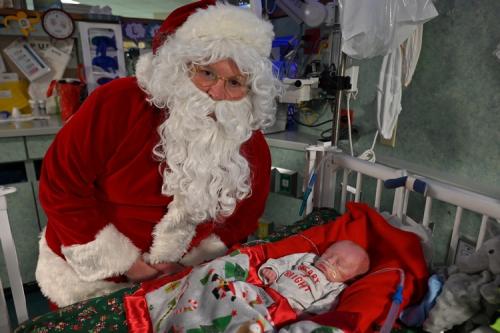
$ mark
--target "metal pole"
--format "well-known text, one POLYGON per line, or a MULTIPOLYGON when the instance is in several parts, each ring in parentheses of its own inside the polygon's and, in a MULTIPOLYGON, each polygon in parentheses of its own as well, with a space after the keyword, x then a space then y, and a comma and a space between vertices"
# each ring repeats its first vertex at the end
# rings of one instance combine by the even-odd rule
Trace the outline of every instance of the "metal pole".
MULTIPOLYGON (((334 23, 329 40, 330 44, 329 65, 335 64, 336 74, 338 76, 343 76, 345 71, 346 55, 342 53, 342 33, 340 23, 340 9, 338 3, 335 7, 335 14, 334 23)), ((340 112, 342 96, 341 90, 337 90, 335 94, 335 103, 332 111, 333 111, 332 133, 331 142, 333 147, 337 147, 339 135, 340 117, 340 112)))
MULTIPOLYGON (((335 104, 333 112, 334 120, 332 126, 332 146, 337 147, 339 136, 340 122, 340 118, 342 98, 342 90, 338 89, 335 96, 335 104)), ((339 76, 344 76, 345 72, 346 55, 340 51, 341 53, 340 61, 337 74, 339 76)))

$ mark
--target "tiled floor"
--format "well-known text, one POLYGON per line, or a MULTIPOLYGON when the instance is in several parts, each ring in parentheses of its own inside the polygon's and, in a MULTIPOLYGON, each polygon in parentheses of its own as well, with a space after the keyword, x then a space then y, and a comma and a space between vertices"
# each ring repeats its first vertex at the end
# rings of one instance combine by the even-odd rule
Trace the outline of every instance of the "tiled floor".
MULTIPOLYGON (((40 315, 50 311, 47 301, 44 297, 39 290, 34 290, 26 293, 26 297, 28 309, 28 314, 30 318, 33 318, 40 315)), ((9 310, 9 314, 11 323, 11 327, 14 328, 17 326, 17 319, 15 315, 13 301, 11 296, 7 296, 7 305, 9 310)))

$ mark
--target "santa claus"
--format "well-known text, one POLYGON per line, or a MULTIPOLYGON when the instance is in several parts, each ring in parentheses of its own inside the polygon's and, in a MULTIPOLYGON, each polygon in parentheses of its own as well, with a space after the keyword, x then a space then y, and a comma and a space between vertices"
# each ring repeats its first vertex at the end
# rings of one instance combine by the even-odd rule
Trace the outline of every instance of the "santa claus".
POLYGON ((183 265, 194 265, 221 255, 233 244, 243 241, 255 230, 269 191, 270 169, 269 149, 260 130, 274 121, 275 101, 280 86, 273 74, 269 57, 273 36, 272 25, 246 10, 212 1, 197 2, 177 9, 164 22, 153 43, 153 53, 140 57, 135 77, 118 79, 99 88, 87 98, 82 107, 60 131, 44 158, 40 184, 40 199, 48 218, 47 226, 42 234, 36 277, 42 291, 52 302, 61 306, 108 293, 135 282, 147 280, 160 274, 176 272, 183 265))

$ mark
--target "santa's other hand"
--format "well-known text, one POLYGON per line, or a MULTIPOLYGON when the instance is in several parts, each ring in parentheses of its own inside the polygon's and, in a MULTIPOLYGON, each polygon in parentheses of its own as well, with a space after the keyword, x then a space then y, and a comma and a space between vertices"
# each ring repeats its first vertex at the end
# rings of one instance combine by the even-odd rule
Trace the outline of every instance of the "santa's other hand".
POLYGON ((137 259, 134 263, 125 274, 129 281, 134 282, 141 282, 149 280, 154 278, 160 274, 160 271, 151 266, 146 263, 141 259, 137 259))
POLYGON ((181 271, 186 267, 184 265, 174 262, 164 262, 166 263, 151 264, 151 266, 163 274, 168 275, 172 275, 181 271))

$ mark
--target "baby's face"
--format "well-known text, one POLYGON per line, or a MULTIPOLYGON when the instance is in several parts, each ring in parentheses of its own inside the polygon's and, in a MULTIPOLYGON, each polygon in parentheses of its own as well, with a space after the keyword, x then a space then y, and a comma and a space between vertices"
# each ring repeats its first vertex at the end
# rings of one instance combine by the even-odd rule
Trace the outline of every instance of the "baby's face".
POLYGON ((319 259, 315 262, 315 266, 321 271, 330 282, 344 282, 360 274, 359 270, 360 264, 363 258, 359 250, 341 243, 339 246, 332 246, 327 249, 319 259))

